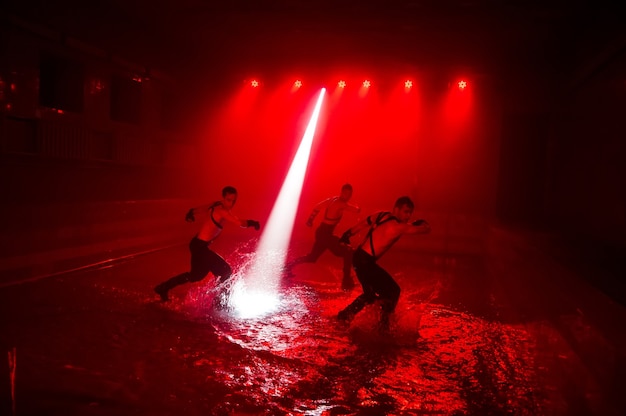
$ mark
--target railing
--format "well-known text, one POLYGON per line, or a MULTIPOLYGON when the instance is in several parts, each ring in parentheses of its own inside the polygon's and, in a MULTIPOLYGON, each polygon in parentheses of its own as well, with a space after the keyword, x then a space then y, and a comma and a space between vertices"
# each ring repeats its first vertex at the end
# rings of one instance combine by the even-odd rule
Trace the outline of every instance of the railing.
POLYGON ((55 158, 94 161, 105 161, 138 166, 188 166, 197 156, 190 145, 163 140, 157 141, 151 140, 153 135, 140 131, 127 132, 121 129, 115 130, 97 130, 90 128, 79 122, 22 118, 6 116, 1 119, 0 130, 2 140, 0 146, 1 153, 32 154, 55 158), (150 140, 142 136, 150 136, 150 140))

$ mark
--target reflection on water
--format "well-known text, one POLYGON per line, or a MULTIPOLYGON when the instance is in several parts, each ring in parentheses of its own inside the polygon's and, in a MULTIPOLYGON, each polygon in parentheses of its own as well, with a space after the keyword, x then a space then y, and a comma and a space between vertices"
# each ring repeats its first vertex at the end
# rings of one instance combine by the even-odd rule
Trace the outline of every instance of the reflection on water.
MULTIPOLYGON (((173 289, 172 302, 161 303, 151 288, 166 275, 179 273, 178 263, 167 256, 142 258, 107 269, 19 286, 0 292, 0 304, 5 312, 3 336, 17 352, 16 399, 20 415, 153 415, 404 415, 427 414, 455 415, 624 414, 612 408, 606 392, 620 370, 619 355, 587 317, 559 308, 557 316, 518 292, 502 291, 503 279, 491 279, 480 259, 457 258, 455 262, 399 250, 385 258, 387 268, 403 289, 389 333, 378 331, 379 305, 367 306, 349 326, 339 324, 334 316, 361 292, 341 292, 341 262, 331 256, 322 257, 318 263, 299 265, 294 278, 286 278, 260 302, 254 287, 241 270, 224 288, 216 288, 212 277, 173 289), (607 375, 603 384, 599 383, 572 344, 576 340, 594 353, 594 370, 607 375), (272 306, 263 310, 247 308, 261 303, 272 306), (523 313, 534 307, 533 318, 525 318, 523 313), (531 303, 520 310, 518 303, 531 303)), ((240 259, 249 260, 254 247, 243 245, 226 258, 238 271, 240 259)), ((180 263, 188 261, 186 247, 180 247, 180 263)))
MULTIPOLYGON (((532 414, 538 413, 537 378, 533 366, 533 345, 523 328, 486 320, 435 302, 437 296, 423 297, 424 286, 404 290, 389 333, 378 330, 379 305, 368 306, 348 327, 335 320, 335 314, 360 292, 344 293, 334 283, 293 281, 282 286, 270 301, 275 302, 270 313, 241 315, 233 299, 245 292, 245 276, 234 276, 226 293, 231 301, 226 308, 214 308, 217 289, 204 287, 192 288, 180 308, 190 319, 209 323, 225 346, 219 350, 226 355, 235 351, 243 357, 225 366, 214 353, 206 365, 196 364, 205 372, 206 379, 218 383, 228 390, 227 400, 216 405, 215 414, 249 413, 326 415, 339 414, 532 414)), ((435 278, 427 292, 436 293, 439 283, 435 278)), ((243 302, 255 302, 251 297, 243 302)))

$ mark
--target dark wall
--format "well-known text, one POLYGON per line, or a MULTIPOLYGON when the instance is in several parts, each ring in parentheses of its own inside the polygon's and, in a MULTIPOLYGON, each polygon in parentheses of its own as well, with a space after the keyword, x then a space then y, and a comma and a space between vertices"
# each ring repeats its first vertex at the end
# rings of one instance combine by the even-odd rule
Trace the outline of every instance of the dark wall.
POLYGON ((619 15, 608 9, 599 8, 570 22, 549 42, 539 42, 527 51, 514 51, 507 65, 503 66, 501 91, 505 108, 503 112, 498 193, 498 216, 505 221, 553 227, 565 233, 575 228, 577 234, 601 241, 624 242, 625 218, 625 200, 624 169, 626 128, 622 120, 626 109, 626 27, 619 15))
POLYGON ((111 51, 105 51, 43 25, 37 25, 0 13, 0 117, 0 279, 14 277, 13 270, 53 261, 96 253, 106 257, 105 249, 127 249, 133 246, 164 243, 192 231, 185 228, 184 214, 200 191, 193 186, 195 153, 185 142, 185 135, 175 119, 178 91, 175 80, 157 69, 126 61, 111 51))
POLYGON ((549 116, 544 113, 516 113, 504 115, 503 120, 502 135, 497 196, 497 211, 499 219, 505 222, 529 225, 542 223, 544 216, 544 191, 546 176, 547 138, 549 126, 549 116))
POLYGON ((565 232, 585 238, 626 246, 626 128, 624 121, 626 110, 626 81, 623 75, 626 70, 626 48, 576 88, 555 115, 549 137, 548 148, 548 166, 546 188, 546 211, 549 219, 565 232))
POLYGON ((559 60, 545 60, 543 67, 535 65, 535 76, 543 73, 543 90, 552 90, 542 96, 534 83, 525 84, 529 90, 537 93, 527 95, 518 107, 504 112, 501 145, 497 209, 499 219, 506 223, 551 232, 561 240, 560 254, 574 265, 591 281, 610 293, 623 293, 626 251, 626 129, 624 121, 626 109, 626 27, 617 16, 607 12, 591 21, 580 24, 559 47, 568 53, 559 55, 559 60))
POLYGON ((547 218, 568 242, 571 256, 582 270, 586 270, 588 279, 604 289, 606 293, 616 296, 626 297, 626 208, 626 127, 623 122, 626 111, 626 83, 623 75, 626 71, 626 50, 622 50, 592 73, 576 88, 555 117, 549 137, 548 148, 545 209, 547 218))

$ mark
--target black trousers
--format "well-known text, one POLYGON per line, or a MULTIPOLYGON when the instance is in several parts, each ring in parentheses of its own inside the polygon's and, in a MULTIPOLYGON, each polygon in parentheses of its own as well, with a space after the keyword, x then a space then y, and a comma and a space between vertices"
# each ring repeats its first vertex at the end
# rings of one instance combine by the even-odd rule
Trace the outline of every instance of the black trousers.
POLYGON ((334 255, 343 259, 343 271, 344 277, 350 279, 352 266, 352 250, 339 242, 340 238, 333 234, 336 225, 321 223, 316 230, 315 235, 315 241, 310 253, 305 256, 298 258, 288 265, 288 268, 300 263, 315 263, 324 252, 328 249, 334 255))
POLYGON ((227 279, 232 275, 232 270, 230 266, 220 255, 209 249, 209 243, 194 237, 189 244, 189 249, 191 253, 191 268, 188 274, 188 281, 193 282, 203 280, 210 271, 222 281, 227 279))
POLYGON ((189 244, 189 248, 191 255, 191 266, 190 271, 177 275, 162 283, 158 287, 167 291, 179 285, 189 282, 196 282, 205 278, 209 273, 213 273, 222 282, 230 278, 232 274, 232 270, 230 266, 220 255, 209 249, 209 242, 203 241, 194 236, 189 244))
POLYGON ((394 311, 399 299, 401 289, 391 275, 376 263, 376 259, 360 248, 354 252, 353 259, 353 264, 357 277, 363 288, 363 293, 359 296, 349 305, 343 310, 343 314, 354 315, 367 305, 372 303, 377 299, 382 300, 382 309, 384 313, 390 313, 394 311))

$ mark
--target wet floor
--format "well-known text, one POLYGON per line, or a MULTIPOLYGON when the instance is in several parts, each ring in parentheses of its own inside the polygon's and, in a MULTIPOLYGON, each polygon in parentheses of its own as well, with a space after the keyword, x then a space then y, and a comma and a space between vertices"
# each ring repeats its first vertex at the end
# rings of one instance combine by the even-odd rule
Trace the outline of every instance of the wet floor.
MULTIPOLYGON (((294 278, 280 282, 272 312, 261 315, 248 314, 238 305, 215 306, 215 287, 211 278, 172 290, 172 302, 160 303, 151 287, 170 276, 185 270, 189 258, 184 244, 96 270, 87 270, 0 289, 3 316, 2 345, 14 359, 15 373, 5 368, 4 397, 11 397, 15 415, 472 415, 619 415, 624 411, 621 384, 616 378, 624 351, 608 355, 598 353, 611 350, 596 329, 580 314, 561 315, 560 325, 537 309, 531 318, 516 295, 510 292, 482 257, 420 254, 400 249, 388 253, 382 262, 403 289, 389 332, 378 327, 379 306, 375 304, 364 309, 350 325, 340 324, 334 316, 361 292, 356 288, 348 293, 340 289, 341 260, 325 253, 317 264, 297 265, 294 278), (597 351, 592 365, 571 344, 560 328, 566 324, 590 351, 597 351), (12 399, 7 388, 15 387, 12 399)), ((249 255, 249 244, 223 250, 236 269, 249 255)), ((231 296, 246 285, 246 277, 236 273, 229 288, 231 296)))

